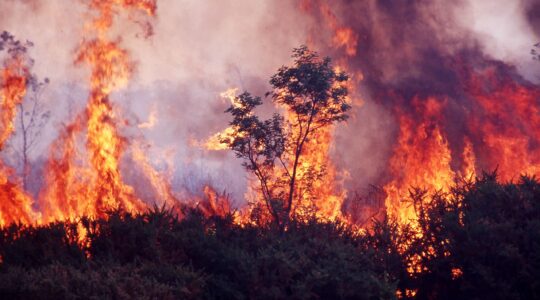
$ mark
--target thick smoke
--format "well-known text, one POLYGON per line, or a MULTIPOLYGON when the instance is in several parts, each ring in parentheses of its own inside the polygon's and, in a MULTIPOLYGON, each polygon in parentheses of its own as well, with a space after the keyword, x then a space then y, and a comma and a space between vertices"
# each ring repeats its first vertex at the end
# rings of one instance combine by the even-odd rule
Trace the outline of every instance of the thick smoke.
MULTIPOLYGON (((534 1, 445 1, 441 0, 397 1, 388 0, 344 1, 238 1, 158 0, 157 20, 149 33, 144 27, 123 21, 115 30, 122 46, 130 51, 138 68, 128 88, 112 97, 126 120, 123 134, 151 145, 147 150, 150 161, 160 168, 170 161, 168 168, 174 170, 171 180, 177 189, 197 190, 202 184, 209 183, 231 192, 236 200, 244 197, 246 178, 238 162, 230 152, 209 152, 200 146, 201 142, 227 125, 228 116, 223 113, 228 103, 219 97, 219 93, 233 86, 262 95, 268 88, 267 81, 279 66, 288 62, 292 48, 306 43, 325 55, 329 55, 352 71, 354 79, 364 79, 355 88, 356 105, 351 120, 336 133, 333 154, 338 168, 347 169, 350 174, 348 189, 359 189, 371 183, 378 184, 382 182, 397 133, 396 109, 412 114, 411 100, 415 97, 439 96, 449 100, 445 119, 453 122, 441 124, 449 133, 450 144, 457 150, 463 146, 460 137, 468 131, 462 119, 468 99, 462 85, 462 65, 479 65, 498 60, 505 61, 499 68, 510 76, 534 80, 538 69, 531 67, 529 49, 539 39, 539 4, 534 1), (352 28, 358 42, 348 49, 331 42, 336 31, 328 26, 328 16, 320 8, 327 5, 340 26, 352 28), (157 116, 153 126, 138 126, 149 121, 153 112, 157 116)), ((81 41, 84 18, 89 14, 83 1, 25 1, 8 0, 0 2, 0 27, 35 44, 32 54, 36 62, 33 70, 39 77, 52 79, 44 97, 54 116, 44 132, 40 146, 33 153, 33 159, 37 162, 47 155, 47 146, 56 136, 63 123, 68 123, 75 112, 83 107, 87 97, 85 83, 89 72, 83 67, 73 65, 74 51, 81 41)))
MULTIPOLYGON (((246 176, 232 152, 208 152, 201 145, 208 137, 227 126, 228 118, 223 112, 229 104, 218 95, 228 88, 235 87, 262 94, 268 89, 267 82, 270 76, 281 65, 289 60, 291 49, 305 43, 305 32, 293 5, 287 1, 260 3, 249 1, 226 1, 214 2, 163 0, 158 2, 157 20, 149 37, 144 26, 135 26, 131 21, 119 22, 112 37, 119 36, 122 47, 128 49, 136 64, 136 72, 128 88, 115 94, 112 98, 128 121, 123 134, 151 145, 147 150, 150 161, 163 168, 163 160, 167 160, 167 168, 175 170, 171 180, 177 189, 201 190, 202 185, 208 183, 232 193, 234 198, 242 200, 246 185, 246 176), (138 129, 139 125, 149 119, 152 112, 156 115, 155 126, 138 129)), ((88 72, 84 67, 73 65, 75 50, 80 43, 83 30, 83 21, 88 15, 84 1, 1 1, 0 6, 2 16, 0 27, 15 34, 18 38, 31 40, 35 45, 31 53, 36 61, 33 71, 41 78, 49 77, 51 81, 44 98, 53 111, 52 118, 44 132, 39 149, 33 152, 33 160, 42 162, 48 154, 48 144, 55 139, 59 130, 79 111, 84 107, 88 91, 86 87, 88 72)))
MULTIPOLYGON (((529 51, 538 37, 533 34, 534 11, 539 5, 528 2, 488 1, 385 1, 304 1, 303 9, 314 19, 310 33, 316 47, 336 58, 352 72, 362 74, 363 80, 358 87, 359 95, 365 102, 363 106, 358 107, 347 127, 338 131, 337 147, 351 150, 336 156, 342 165, 352 169, 352 185, 371 183, 384 184, 388 175, 385 164, 392 154, 392 148, 397 138, 398 115, 408 115, 419 122, 424 121, 419 115, 418 104, 430 97, 435 98, 444 107, 442 116, 429 120, 429 124, 443 128, 452 153, 463 153, 463 136, 471 136, 476 149, 485 149, 481 135, 472 132, 467 121, 475 115, 484 113, 473 99, 471 82, 473 74, 494 68, 496 82, 481 88, 487 92, 496 90, 497 84, 506 80, 533 88, 527 80, 534 80, 540 68, 531 62, 529 51), (339 29, 335 28, 350 28, 357 39, 354 55, 345 46, 338 47, 331 41, 339 29), (338 24, 328 17, 328 8, 332 11, 338 24)), ((505 124, 502 120, 489 119, 486 113, 485 122, 519 128, 516 132, 525 136, 533 135, 529 119, 505 124)), ((494 153, 479 153, 479 167, 488 170, 497 166, 486 157, 494 153)), ((452 166, 456 167, 462 162, 457 154, 453 159, 452 166)), ((502 98, 495 96, 491 101, 506 101, 502 98)), ((531 140, 529 146, 536 147, 537 141, 531 140)))

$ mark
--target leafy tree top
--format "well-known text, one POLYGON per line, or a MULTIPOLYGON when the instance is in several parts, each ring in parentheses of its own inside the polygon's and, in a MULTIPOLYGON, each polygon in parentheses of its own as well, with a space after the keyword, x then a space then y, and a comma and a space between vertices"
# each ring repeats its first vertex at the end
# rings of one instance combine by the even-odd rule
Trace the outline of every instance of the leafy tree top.
POLYGON ((220 140, 234 151, 238 157, 243 159, 243 166, 257 177, 266 208, 276 222, 281 224, 290 217, 294 201, 303 197, 313 182, 322 178, 325 169, 322 165, 319 171, 302 169, 303 176, 299 176, 303 152, 312 135, 321 128, 348 119, 347 111, 351 108, 347 101, 348 90, 346 84, 348 77, 344 72, 337 71, 332 67, 330 58, 320 58, 317 53, 309 50, 306 46, 294 49, 292 57, 294 60, 291 66, 282 66, 270 80, 272 91, 266 93, 278 107, 284 109, 285 117, 276 112, 269 120, 261 120, 253 111, 263 103, 262 99, 245 92, 234 99, 232 105, 225 111, 233 116, 230 130, 220 140))

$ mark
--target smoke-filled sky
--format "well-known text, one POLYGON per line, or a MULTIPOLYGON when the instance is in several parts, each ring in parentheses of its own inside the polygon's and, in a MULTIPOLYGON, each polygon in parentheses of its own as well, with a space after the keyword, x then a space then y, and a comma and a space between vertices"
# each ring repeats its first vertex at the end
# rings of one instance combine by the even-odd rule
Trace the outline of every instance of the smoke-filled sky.
MULTIPOLYGON (((245 190, 245 174, 232 153, 207 151, 196 145, 227 126, 228 115, 223 114, 228 102, 218 97, 221 92, 231 87, 249 90, 261 96, 268 88, 268 79, 280 66, 289 62, 292 48, 306 43, 326 55, 345 55, 338 50, 329 51, 331 40, 325 37, 320 24, 321 20, 301 7, 311 1, 262 0, 158 0, 157 19, 140 21, 136 16, 120 15, 111 38, 117 39, 124 49, 129 50, 137 68, 130 86, 112 96, 128 123, 123 130, 125 135, 145 139, 152 147, 148 154, 157 167, 170 158, 174 161, 175 175, 172 183, 194 187, 206 181, 229 191, 237 198, 241 198, 245 190), (153 112, 158 118, 152 128, 136 128, 149 119, 153 112), (150 22, 153 28, 150 35, 144 22, 150 22)), ((328 2, 339 22, 347 25, 363 15, 369 15, 370 26, 383 33, 387 30, 389 40, 379 37, 372 48, 360 44, 359 49, 369 49, 370 54, 381 53, 380 71, 382 77, 393 80, 404 70, 389 64, 388 53, 403 52, 393 57, 412 61, 419 58, 415 50, 436 40, 445 51, 452 51, 473 44, 486 55, 518 67, 519 72, 529 80, 537 82, 540 68, 531 62, 530 49, 539 39, 539 2, 531 0, 474 0, 448 1, 444 0, 416 1, 367 0, 328 2), (398 22, 403 22, 404 37, 410 38, 410 49, 393 49, 392 33, 398 22), (424 27, 429 28, 430 37, 418 37, 424 27), (386 13, 384 9, 393 10, 395 14, 386 13)), ((91 14, 82 0, 0 0, 0 29, 9 31, 19 39, 32 41, 34 46, 30 53, 35 60, 34 72, 41 78, 50 77, 51 82, 43 98, 53 115, 45 130, 41 145, 33 154, 34 159, 47 155, 48 143, 53 140, 62 124, 69 122, 74 110, 81 109, 87 100, 88 71, 85 66, 73 64, 76 49, 84 36, 84 22, 91 14)), ((378 104, 361 86, 355 95, 364 104, 354 107, 352 120, 339 129, 333 149, 338 168, 346 166, 354 180, 349 187, 358 188, 376 182, 385 166, 395 133, 392 117, 386 106, 378 104)), ((362 70, 363 76, 367 78, 372 70, 362 70)), ((359 50, 357 59, 361 61, 363 53, 359 50)), ((370 42, 360 36, 359 43, 370 42)))

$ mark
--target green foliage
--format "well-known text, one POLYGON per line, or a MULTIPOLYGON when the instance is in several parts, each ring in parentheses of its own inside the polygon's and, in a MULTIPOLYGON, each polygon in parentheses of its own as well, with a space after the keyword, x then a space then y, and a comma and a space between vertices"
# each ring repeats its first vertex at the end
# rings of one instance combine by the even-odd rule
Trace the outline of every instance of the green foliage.
MULTIPOLYGON (((285 66, 280 68, 276 74, 272 76, 270 83, 274 89, 270 94, 275 102, 284 106, 298 118, 292 126, 322 126, 346 120, 348 117, 346 113, 351 107, 346 100, 348 94, 348 90, 346 86, 342 84, 348 80, 348 76, 343 72, 336 72, 331 65, 331 59, 327 57, 321 60, 316 53, 309 50, 305 45, 293 50, 294 65, 289 67, 285 66)), ((306 127, 304 130, 309 131, 306 127)))

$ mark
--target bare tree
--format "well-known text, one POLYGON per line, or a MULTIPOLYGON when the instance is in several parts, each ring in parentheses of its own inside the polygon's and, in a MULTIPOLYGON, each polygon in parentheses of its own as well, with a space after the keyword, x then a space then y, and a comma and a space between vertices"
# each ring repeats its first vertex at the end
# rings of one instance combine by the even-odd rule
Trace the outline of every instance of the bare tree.
POLYGON ((16 139, 12 142, 14 147, 19 155, 23 187, 27 189, 28 179, 31 170, 30 165, 29 156, 37 145, 43 129, 50 117, 50 112, 43 103, 43 93, 49 83, 48 77, 41 81, 33 74, 28 80, 28 93, 24 101, 18 105, 19 113, 19 117, 17 127, 15 134, 16 139))
POLYGON ((3 31, 0 35, 0 52, 6 50, 7 55, 11 57, 11 61, 19 61, 23 63, 23 69, 26 87, 26 94, 24 100, 15 103, 18 110, 18 119, 14 122, 15 130, 9 142, 9 147, 13 150, 18 158, 24 187, 27 188, 27 179, 29 171, 29 155, 36 144, 42 128, 48 120, 50 113, 45 110, 41 100, 43 90, 50 80, 39 81, 35 75, 31 75, 30 71, 34 63, 28 54, 28 49, 32 47, 33 43, 29 41, 20 41, 7 31, 3 31))

